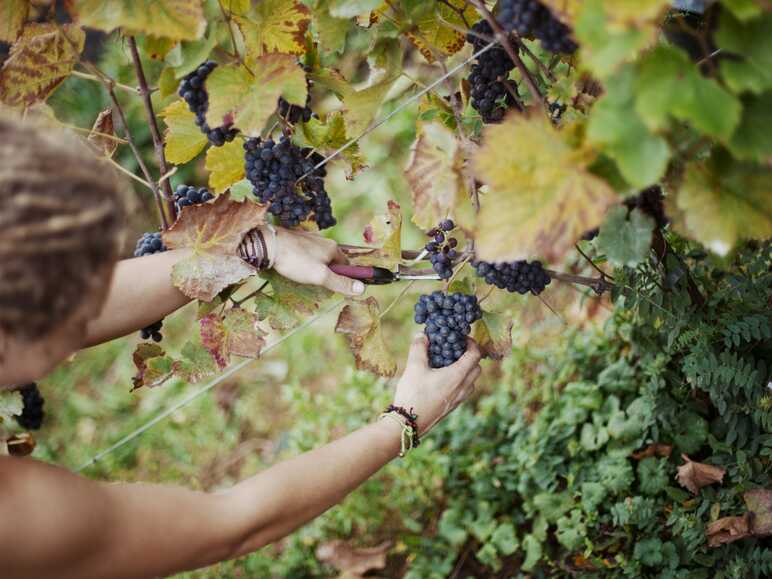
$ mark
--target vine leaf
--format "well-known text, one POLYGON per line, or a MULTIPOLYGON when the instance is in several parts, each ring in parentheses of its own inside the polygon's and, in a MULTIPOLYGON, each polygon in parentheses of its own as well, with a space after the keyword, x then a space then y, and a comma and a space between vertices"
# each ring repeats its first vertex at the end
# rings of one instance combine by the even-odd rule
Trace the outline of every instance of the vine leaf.
POLYGON ((385 569, 387 554, 392 545, 391 541, 387 541, 377 546, 366 548, 355 547, 342 540, 333 540, 319 545, 316 550, 315 555, 320 562, 325 563, 341 571, 340 578, 355 579, 361 578, 371 571, 385 569))
POLYGON ((471 229, 474 224, 474 210, 466 189, 463 173, 464 151, 454 132, 438 122, 421 124, 405 174, 411 189, 414 210, 413 221, 420 229, 428 230, 450 215, 454 216, 457 223, 465 229, 471 229))
POLYGON ((772 535, 772 490, 757 488, 744 493, 744 498, 747 508, 752 514, 752 531, 755 536, 764 537, 772 535))
POLYGON ((350 18, 368 14, 383 4, 382 0, 330 0, 329 7, 330 14, 338 18, 350 18))
POLYGON ((542 255, 549 260, 558 260, 570 250, 582 233, 599 225, 606 210, 615 200, 615 194, 606 182, 588 172, 586 154, 571 148, 549 121, 540 116, 527 118, 515 113, 500 124, 487 127, 483 145, 473 157, 476 175, 490 187, 479 214, 476 229, 477 257, 487 261, 510 261, 542 255))
POLYGON ((5 0, 0 6, 0 41, 13 43, 16 39, 23 27, 28 14, 29 4, 29 0, 5 0))
POLYGON ((300 55, 305 52, 305 38, 310 20, 308 8, 296 0, 264 0, 255 4, 246 15, 235 15, 234 19, 242 33, 248 57, 258 57, 267 53, 280 53, 300 55))
POLYGON ((176 40, 195 40, 203 35, 207 25, 200 0, 73 0, 72 11, 79 24, 109 32, 117 28, 123 28, 133 32, 139 32, 158 37, 166 37, 176 40))
POLYGON ((725 474, 725 469, 711 465, 692 461, 686 454, 682 454, 682 458, 686 461, 683 465, 679 466, 676 477, 680 485, 686 488, 695 495, 699 495, 699 489, 710 484, 717 482, 721 483, 725 474))
POLYGON ((760 17, 744 23, 732 16, 730 12, 722 13, 715 39, 721 49, 734 55, 732 59, 724 59, 720 61, 719 68, 722 77, 730 88, 738 94, 747 90, 759 94, 768 89, 772 89, 772 13, 767 13, 760 17))
POLYGON ((768 159, 772 158, 772 133, 769 129, 772 124, 772 89, 760 95, 748 95, 743 98, 743 104, 742 117, 738 126, 728 145, 730 150, 736 158, 744 160, 755 161, 764 165, 768 159))
POLYGON ((402 248, 401 243, 402 217, 400 205, 390 199, 387 204, 387 213, 380 215, 376 215, 365 228, 363 234, 364 242, 371 246, 378 246, 371 251, 350 256, 352 262, 361 265, 376 265, 388 268, 396 268, 401 261, 402 248))
POLYGON ((740 239, 763 239, 772 236, 772 173, 756 166, 734 162, 716 156, 705 163, 691 164, 687 169, 683 183, 675 196, 667 199, 668 213, 672 217, 674 229, 700 242, 719 255, 726 255, 740 239))
POLYGON ((227 366, 231 355, 253 358, 257 358, 265 344, 264 333, 259 326, 257 316, 241 308, 236 307, 230 309, 223 315, 212 313, 199 320, 202 344, 210 353, 221 370, 227 366))
POLYGON ((418 3, 418 13, 411 18, 412 22, 403 23, 408 30, 405 34, 430 64, 436 62, 435 51, 447 57, 454 54, 463 48, 466 41, 465 34, 459 31, 471 26, 480 18, 472 3, 465 0, 448 0, 447 3, 438 2, 418 3), (464 18, 460 17, 463 12, 464 18))
POLYGON ((190 383, 194 383, 213 375, 217 372, 217 366, 210 352, 200 343, 196 341, 189 341, 183 347, 181 351, 182 358, 176 361, 174 367, 175 373, 184 380, 190 383))
POLYGON ((478 344, 484 356, 497 360, 501 359, 510 353, 512 349, 512 336, 513 320, 511 316, 483 311, 482 319, 477 321, 473 326, 472 333, 472 337, 478 344))
POLYGON ((175 164, 184 164, 196 157, 205 147, 207 143, 207 137, 195 123, 195 116, 189 109, 185 102, 180 98, 165 108, 160 114, 167 126, 165 134, 165 154, 168 161, 175 164))
POLYGON ((339 316, 335 330, 338 333, 344 334, 355 357, 356 367, 360 369, 366 369, 380 376, 391 377, 396 373, 397 367, 395 362, 389 354, 382 336, 379 316, 380 310, 377 300, 373 297, 369 297, 364 301, 354 301, 344 306, 339 316))
POLYGON ((46 99, 69 75, 78 61, 85 42, 85 33, 80 27, 69 24, 62 25, 29 23, 10 49, 10 53, 0 71, 0 100, 11 107, 29 107, 46 99))
POLYGON ((266 207, 252 203, 238 203, 230 200, 229 195, 221 195, 212 203, 184 208, 175 224, 163 234, 164 243, 169 249, 188 248, 193 252, 173 267, 172 276, 173 284, 190 298, 210 301, 225 288, 255 274, 255 269, 236 255, 236 250, 248 231, 264 223, 266 207))
MULTIPOLYGON (((328 155, 348 142, 348 137, 344 118, 341 112, 337 111, 320 118, 313 117, 307 122, 302 123, 293 136, 293 142, 299 146, 311 147, 321 154, 328 155)), ((347 179, 351 179, 362 169, 366 167, 359 151, 358 144, 353 144, 339 155, 348 162, 349 166, 347 173, 347 179)))
POLYGON ((137 372, 132 379, 133 386, 132 391, 145 386, 150 388, 159 386, 173 376, 174 370, 174 361, 171 357, 167 356, 164 350, 159 345, 152 343, 139 343, 132 356, 137 372))
POLYGON ((177 43, 166 55, 165 59, 165 63, 173 69, 175 77, 178 80, 197 69, 201 62, 207 59, 218 41, 217 29, 212 29, 205 37, 198 40, 177 43))
POLYGON ((211 126, 216 127, 230 121, 244 133, 249 136, 258 136, 277 106, 278 97, 284 97, 289 103, 303 106, 306 100, 307 92, 305 73, 297 64, 295 56, 283 54, 270 54, 248 61, 249 70, 244 66, 236 64, 219 66, 211 72, 205 83, 209 96, 209 107, 207 115, 207 123, 211 126))
POLYGON ((341 53, 344 49, 347 36, 349 31, 353 29, 353 23, 351 19, 347 18, 340 18, 332 15, 329 11, 329 2, 321 1, 313 12, 313 27, 319 38, 319 49, 325 55, 341 53))
POLYGON ((207 150, 205 168, 210 171, 209 180, 209 186, 215 193, 222 193, 230 187, 245 177, 244 161, 243 138, 238 137, 220 147, 211 147, 207 150))
POLYGON ((254 186, 246 179, 242 179, 230 186, 229 191, 231 200, 241 203, 247 200, 257 203, 259 202, 254 193, 254 186))
POLYGON ((108 108, 100 112, 96 119, 87 139, 98 151, 106 156, 111 158, 117 148, 118 142, 105 135, 115 136, 112 109, 108 108))
POLYGON ((261 277, 270 283, 272 290, 271 296, 260 292, 256 297, 255 302, 256 312, 260 320, 267 320, 272 328, 281 331, 289 330, 298 324, 302 316, 314 313, 318 308, 320 303, 330 297, 331 292, 322 287, 298 284, 273 272, 261 272, 261 277))
POLYGON ((14 418, 12 417, 21 415, 23 411, 23 399, 20 391, 3 389, 4 390, 0 390, 0 424, 6 421, 10 421, 14 418))
POLYGON ((614 265, 633 267, 646 260, 651 244, 655 223, 653 219, 638 209, 634 209, 628 214, 627 208, 623 206, 617 206, 610 209, 595 241, 598 248, 603 252, 614 265))

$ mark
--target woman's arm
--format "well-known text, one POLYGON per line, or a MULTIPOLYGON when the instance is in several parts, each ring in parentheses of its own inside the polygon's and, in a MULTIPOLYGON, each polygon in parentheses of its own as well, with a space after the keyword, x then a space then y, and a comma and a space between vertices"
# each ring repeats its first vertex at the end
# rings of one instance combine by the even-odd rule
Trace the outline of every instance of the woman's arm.
MULTIPOLYGON (((66 470, 29 459, 0 457, 0 562, 6 578, 141 578, 162 576, 243 555, 280 538, 333 506, 395 456, 400 448, 400 426, 391 420, 381 420, 321 448, 279 464, 223 492, 210 494, 157 485, 100 483, 74 475, 66 470)), ((468 396, 479 373, 479 351, 472 341, 465 356, 455 364, 440 370, 428 369, 425 339, 414 341, 407 369, 398 385, 395 401, 417 409, 422 434, 468 396)))
MULTIPOLYGON (((171 275, 174 265, 191 254, 189 249, 178 249, 139 258, 123 260, 116 265, 105 302, 99 315, 89 323, 82 346, 87 347, 102 343, 131 333, 156 322, 180 308, 191 300, 171 284, 171 275)), ((358 295, 364 292, 364 286, 358 281, 334 274, 327 266, 331 263, 345 263, 345 258, 335 242, 314 233, 277 228, 275 245, 273 235, 265 235, 270 255, 275 255, 274 269, 280 274, 299 283, 317 285, 348 296, 358 295)))

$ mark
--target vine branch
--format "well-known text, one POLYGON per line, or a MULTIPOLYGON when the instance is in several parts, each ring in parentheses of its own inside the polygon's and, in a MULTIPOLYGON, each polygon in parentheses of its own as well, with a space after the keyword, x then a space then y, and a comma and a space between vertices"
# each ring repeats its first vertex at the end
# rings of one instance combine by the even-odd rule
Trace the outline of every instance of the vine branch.
POLYGON ((604 276, 593 278, 545 269, 545 271, 551 278, 566 282, 589 287, 594 290, 596 294, 601 295, 617 286, 604 276))
MULTIPOLYGON (((168 171, 164 149, 164 144, 161 137, 156 116, 154 111, 148 86, 137 48, 136 41, 133 36, 128 36, 128 42, 132 58, 147 116, 161 175, 166 175, 168 171)), ((176 209, 174 205, 171 185, 168 179, 162 181, 155 193, 159 196, 162 187, 166 210, 173 221, 176 217, 176 209)), ((164 229, 168 228, 168 221, 164 219, 164 229)))

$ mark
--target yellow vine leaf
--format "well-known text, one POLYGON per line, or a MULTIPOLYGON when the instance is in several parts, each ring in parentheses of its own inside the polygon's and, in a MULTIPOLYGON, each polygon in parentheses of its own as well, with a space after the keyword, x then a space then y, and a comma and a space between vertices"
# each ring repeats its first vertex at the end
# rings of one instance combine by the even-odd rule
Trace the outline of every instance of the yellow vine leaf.
POLYGON ((389 353, 382 335, 379 316, 380 310, 377 300, 372 296, 362 301, 353 301, 345 306, 340 314, 335 331, 345 335, 354 354, 357 368, 369 370, 380 376, 390 377, 395 374, 397 367, 389 353))
POLYGON ((175 40, 194 40, 202 37, 206 28, 206 22, 200 0, 74 0, 73 12, 79 24, 109 32, 119 27, 153 36, 169 38, 175 40))
POLYGON ((195 123, 195 115, 190 112, 186 103, 181 99, 167 106, 160 114, 167 126, 165 134, 165 153, 168 161, 175 164, 184 164, 198 155, 205 148, 207 141, 207 137, 195 123))
MULTIPOLYGON (((620 30, 634 28, 641 28, 653 24, 659 17, 663 9, 671 3, 667 0, 616 0, 612 2, 605 2, 604 7, 608 24, 613 29, 620 30)), ((580 15, 587 0, 541 0, 561 22, 572 26, 580 15)))
POLYGON ((252 57, 258 57, 264 54, 273 52, 298 55, 305 53, 305 37, 310 21, 309 9, 297 0, 262 0, 254 5, 250 12, 243 16, 234 16, 235 21, 241 30, 248 55, 252 57))
POLYGON ((476 228, 477 256, 485 261, 508 261, 542 256, 550 261, 558 260, 568 252, 583 233, 599 225, 606 210, 617 198, 608 183, 586 171, 589 160, 585 152, 574 150, 544 116, 525 117, 520 114, 510 114, 502 124, 487 126, 482 146, 473 157, 475 173, 490 188, 483 201, 476 228))
POLYGON ((719 255, 725 255, 742 239, 764 239, 772 236, 772 171, 758 168, 753 172, 729 169, 709 163, 694 164, 687 168, 684 180, 676 195, 668 198, 668 215, 672 217, 674 229, 698 241, 719 255))
POLYGON ((222 193, 235 183, 245 177, 243 144, 245 139, 235 138, 234 140, 219 147, 211 147, 207 150, 205 168, 210 171, 209 186, 215 193, 222 193))
POLYGON ((4 0, 0 5, 0 41, 11 43, 15 41, 22 29, 28 13, 29 7, 29 0, 4 0))
POLYGON ((85 34, 80 27, 73 25, 63 25, 59 27, 53 24, 43 24, 31 23, 26 26, 21 35, 11 47, 9 55, 0 71, 0 99, 6 104, 12 107, 29 107, 46 99, 68 76, 78 61, 85 42, 85 34))
POLYGON ((415 224, 422 229, 430 229, 443 219, 453 216, 459 225, 465 228, 472 226, 474 213, 467 191, 463 174, 464 155, 462 147, 454 132, 438 122, 421 124, 405 175, 411 189, 414 211, 412 219, 415 224))
POLYGON ((206 81, 206 87, 209 94, 209 109, 207 115, 207 123, 214 128, 230 121, 245 134, 249 136, 258 136, 277 107, 278 98, 282 95, 290 104, 304 105, 307 97, 307 88, 304 70, 298 66, 294 56, 283 54, 271 54, 248 60, 247 67, 237 64, 218 66, 209 76, 206 81))
POLYGON ((437 2, 431 3, 431 10, 425 10, 413 24, 416 29, 415 32, 406 32, 406 35, 429 63, 435 63, 437 54, 447 56, 454 54, 463 48, 466 41, 464 32, 460 32, 473 24, 480 18, 472 3, 465 0, 448 0, 447 3, 437 2))
POLYGON ((386 213, 375 216, 365 228, 363 235, 366 244, 377 249, 352 258, 352 263, 360 265, 376 265, 389 268, 396 268, 401 261, 402 249, 401 243, 402 221, 401 206, 393 200, 388 200, 386 213))

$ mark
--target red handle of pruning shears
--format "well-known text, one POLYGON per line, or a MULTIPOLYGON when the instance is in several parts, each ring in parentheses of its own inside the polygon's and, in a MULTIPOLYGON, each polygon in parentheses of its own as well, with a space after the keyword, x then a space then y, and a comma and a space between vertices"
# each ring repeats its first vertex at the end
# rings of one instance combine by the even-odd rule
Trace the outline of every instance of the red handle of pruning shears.
POLYGON ((355 279, 361 280, 363 283, 371 285, 381 285, 391 283, 397 280, 397 276, 391 271, 387 269, 378 267, 334 264, 328 267, 336 274, 355 279))

